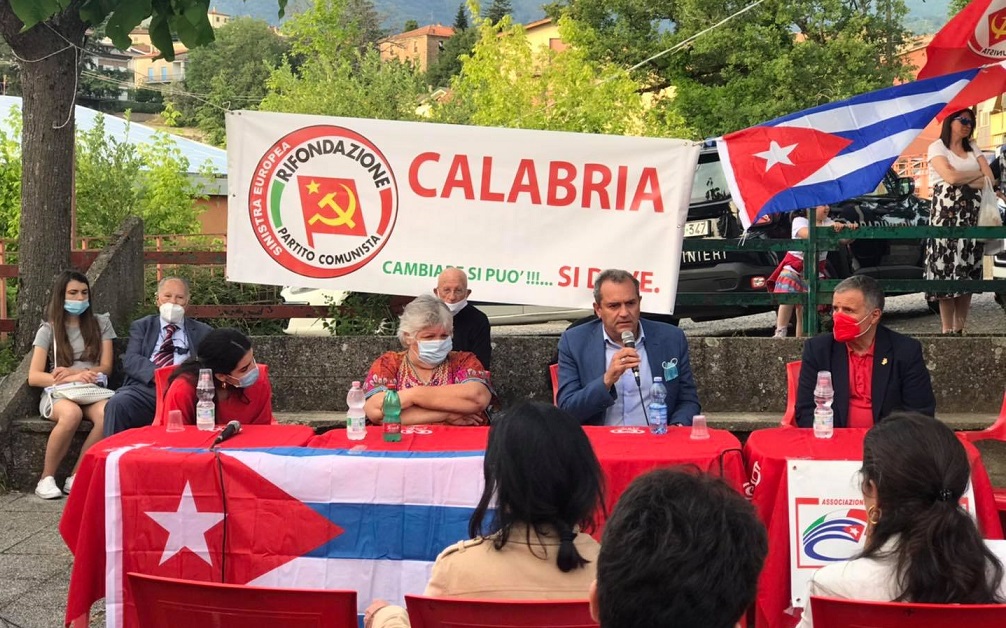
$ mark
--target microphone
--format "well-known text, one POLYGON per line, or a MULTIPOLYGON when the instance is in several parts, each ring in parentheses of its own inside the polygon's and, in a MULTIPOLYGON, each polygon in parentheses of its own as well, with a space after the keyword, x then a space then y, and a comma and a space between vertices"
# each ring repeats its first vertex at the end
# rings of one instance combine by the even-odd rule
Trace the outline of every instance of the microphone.
POLYGON ((231 420, 226 426, 220 434, 219 434, 210 448, 214 448, 219 444, 233 437, 241 431, 241 423, 236 420, 231 420))
MULTIPOLYGON (((621 339, 625 347, 631 348, 635 348, 635 341, 634 334, 630 331, 624 331, 621 335, 621 339)), ((638 366, 631 368, 638 389, 640 386, 640 378, 638 366)))

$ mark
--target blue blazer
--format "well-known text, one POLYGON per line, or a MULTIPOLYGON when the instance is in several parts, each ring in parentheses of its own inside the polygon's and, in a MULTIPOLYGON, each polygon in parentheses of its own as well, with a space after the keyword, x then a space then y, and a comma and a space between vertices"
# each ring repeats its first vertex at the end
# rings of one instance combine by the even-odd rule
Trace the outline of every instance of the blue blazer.
MULTIPOLYGON (((874 424, 878 422, 894 411, 916 411, 929 416, 935 415, 935 399, 929 372, 925 364, 920 342, 879 325, 874 346, 873 370, 871 383, 874 424)), ((834 390, 833 410, 835 427, 847 427, 850 392, 849 381, 848 350, 846 344, 835 341, 832 333, 815 335, 804 343, 795 410, 797 425, 801 427, 812 427, 815 404, 813 396, 817 372, 823 370, 831 371, 834 390)))
MULTIPOLYGON (((127 349, 122 356, 122 362, 125 375, 124 385, 139 385, 153 388, 155 367, 150 358, 154 351, 161 327, 159 313, 144 317, 133 322, 130 327, 127 349)), ((183 322, 185 336, 190 348, 190 356, 196 355, 197 346, 212 328, 204 323, 186 317, 183 322)))
MULTIPOLYGON (((559 342, 559 376, 558 405, 586 425, 604 425, 605 410, 613 405, 617 397, 616 389, 604 387, 603 377, 608 365, 605 356, 605 348, 602 323, 599 319, 564 331, 559 342)), ((669 324, 641 319, 640 323, 645 337, 645 351, 653 375, 663 374, 662 363, 677 357, 678 378, 665 383, 668 391, 667 403, 669 424, 691 425, 693 415, 700 414, 700 407, 689 359, 687 340, 681 330, 669 324)))

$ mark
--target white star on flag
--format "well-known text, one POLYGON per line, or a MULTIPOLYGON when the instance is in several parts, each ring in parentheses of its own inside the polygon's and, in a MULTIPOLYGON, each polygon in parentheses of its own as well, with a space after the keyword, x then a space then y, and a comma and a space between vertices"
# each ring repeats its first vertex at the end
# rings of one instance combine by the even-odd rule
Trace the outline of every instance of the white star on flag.
POLYGON ((775 165, 781 163, 787 165, 794 165, 789 158, 789 154, 796 148, 798 144, 794 144, 784 147, 780 146, 775 140, 771 141, 769 149, 759 153, 755 153, 754 156, 759 157, 766 160, 765 171, 767 172, 775 165))
POLYGON ((209 550, 206 542, 205 533, 224 519, 224 513, 198 512, 191 491, 190 485, 187 481, 182 493, 177 511, 171 512, 146 512, 145 514, 170 533, 159 564, 163 565, 166 561, 185 548, 196 554, 212 566, 209 550))

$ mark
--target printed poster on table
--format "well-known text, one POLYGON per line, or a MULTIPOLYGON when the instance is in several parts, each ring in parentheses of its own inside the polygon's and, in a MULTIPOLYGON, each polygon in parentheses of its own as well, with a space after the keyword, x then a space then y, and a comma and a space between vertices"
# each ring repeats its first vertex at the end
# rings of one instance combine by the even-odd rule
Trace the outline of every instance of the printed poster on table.
MULTIPOLYGON (((787 459, 788 481, 791 581, 792 607, 803 608, 807 601, 805 597, 808 582, 816 570, 827 565, 847 560, 862 551, 867 523, 867 515, 860 486, 861 461, 839 461, 787 459)), ((974 494, 970 483, 960 503, 970 515, 974 516, 974 494)))
POLYGON ((437 274, 450 265, 465 270, 475 299, 482 301, 568 307, 590 307, 594 277, 605 267, 632 271, 641 283, 644 311, 673 311, 684 227, 700 145, 684 140, 612 136, 241 111, 227 116, 229 183, 227 278, 234 281, 414 296, 434 289, 437 274))

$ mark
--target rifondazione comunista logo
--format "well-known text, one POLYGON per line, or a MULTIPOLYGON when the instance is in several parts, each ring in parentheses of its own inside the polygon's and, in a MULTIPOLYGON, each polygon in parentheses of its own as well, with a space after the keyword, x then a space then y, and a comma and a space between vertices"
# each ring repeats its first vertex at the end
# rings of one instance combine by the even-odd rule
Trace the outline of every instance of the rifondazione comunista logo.
POLYGON ((256 238, 265 251, 286 269, 305 277, 332 278, 349 274, 368 264, 386 244, 394 228, 398 210, 398 192, 394 173, 387 159, 373 142, 351 129, 330 125, 317 125, 298 129, 281 137, 259 159, 250 183, 248 207, 250 221, 256 238))

